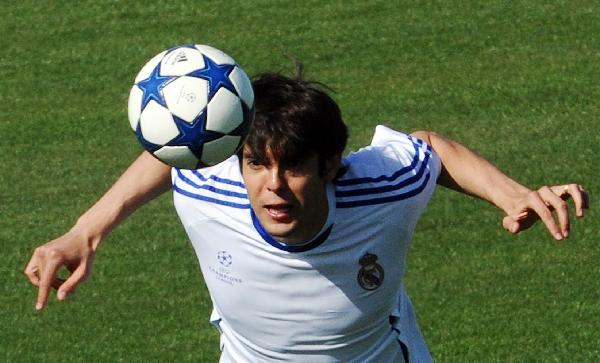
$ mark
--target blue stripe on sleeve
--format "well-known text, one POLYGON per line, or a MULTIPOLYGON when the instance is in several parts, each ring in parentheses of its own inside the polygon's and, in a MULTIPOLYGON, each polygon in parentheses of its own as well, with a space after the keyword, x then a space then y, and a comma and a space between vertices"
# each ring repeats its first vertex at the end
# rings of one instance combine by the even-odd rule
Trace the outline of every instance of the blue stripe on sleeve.
MULTIPOLYGON (((413 145, 415 149, 415 153, 413 158, 410 164, 398 170, 391 175, 381 175, 377 177, 364 177, 351 179, 341 180, 336 180, 334 183, 339 186, 346 186, 360 184, 381 182, 382 181, 392 181, 415 168, 419 160, 420 154, 419 146, 413 141, 413 145)), ((430 149, 428 146, 428 152, 430 149)))
POLYGON ((420 193, 425 189, 430 178, 430 172, 428 171, 425 175, 425 177, 420 185, 416 188, 412 190, 400 194, 376 198, 343 202, 337 202, 336 205, 337 208, 349 208, 361 206, 379 204, 396 201, 407 199, 420 193))
POLYGON ((242 182, 234 180, 222 178, 219 177, 214 175, 210 175, 208 178, 204 176, 197 170, 193 170, 192 173, 197 176, 197 177, 203 181, 207 181, 209 179, 225 184, 236 186, 243 188, 245 188, 245 186, 242 182))
POLYGON ((375 187, 350 190, 336 190, 335 197, 343 197, 364 195, 371 194, 383 193, 398 190, 406 187, 412 184, 417 182, 422 177, 425 172, 429 158, 431 154, 430 153, 426 153, 425 157, 418 170, 416 174, 410 177, 395 184, 393 184, 375 187))
POLYGON ((215 198, 208 197, 200 194, 190 192, 183 189, 174 184, 173 186, 173 190, 178 193, 187 197, 204 201, 225 206, 231 207, 239 209, 250 209, 250 204, 248 203, 244 204, 240 203, 231 202, 215 198))
MULTIPOLYGON (((177 168, 177 175, 180 180, 193 187, 197 189, 203 189, 219 194, 234 197, 247 199, 247 194, 235 192, 223 189, 218 188, 211 185, 205 184, 199 184, 193 181, 187 177, 177 168)), ((203 180, 204 181, 208 180, 205 177, 203 180)), ((216 179, 210 178, 214 180, 216 179)))

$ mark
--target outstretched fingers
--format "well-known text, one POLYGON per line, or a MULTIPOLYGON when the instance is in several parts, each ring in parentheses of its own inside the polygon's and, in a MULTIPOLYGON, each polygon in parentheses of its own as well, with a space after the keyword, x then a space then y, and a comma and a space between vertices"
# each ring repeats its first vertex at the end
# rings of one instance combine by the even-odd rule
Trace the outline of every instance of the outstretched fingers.
POLYGON ((57 281, 57 273, 62 263, 62 259, 60 253, 53 249, 49 249, 42 246, 38 248, 37 252, 39 257, 37 268, 38 279, 37 283, 38 289, 38 294, 36 302, 36 310, 42 310, 47 303, 48 298, 51 289, 62 282, 57 281))
POLYGON ((552 188, 562 199, 566 200, 572 197, 574 204, 576 217, 580 218, 584 216, 584 210, 589 208, 589 195, 585 189, 581 185, 572 183, 562 186, 556 186, 552 188))
POLYGON ((544 216, 540 216, 543 222, 556 240, 561 240, 568 237, 570 229, 570 223, 568 207, 564 199, 553 191, 549 186, 539 188, 538 193, 544 203, 547 213, 544 213, 544 216), (559 225, 558 227, 553 216, 552 211, 556 212, 556 215, 559 225))
POLYGON ((575 214, 579 217, 583 217, 584 209, 589 208, 589 196, 581 186, 577 184, 569 184, 565 185, 544 186, 535 191, 531 191, 522 199, 518 203, 514 208, 514 212, 506 216, 503 220, 503 227, 508 231, 512 233, 517 233, 528 228, 537 220, 541 220, 545 227, 556 240, 561 240, 568 238, 570 230, 570 217, 567 201, 572 197, 575 207, 575 214))
POLYGON ((64 259, 60 252, 52 248, 41 246, 36 248, 30 260, 25 268, 24 273, 32 284, 38 288, 38 293, 35 306, 37 310, 42 310, 46 305, 52 288, 57 290, 64 289, 65 280, 57 276, 58 271, 64 263, 64 259))
MULTIPOLYGON (((554 218, 551 208, 555 210, 557 206, 560 210, 560 202, 565 203, 547 187, 543 187, 535 191, 533 191, 528 194, 524 201, 525 204, 522 209, 525 210, 529 209, 529 210, 533 211, 542 222, 553 237, 557 240, 562 240, 564 237, 554 218)), ((559 218, 559 222, 563 223, 564 219, 564 210, 558 213, 563 216, 559 218)))

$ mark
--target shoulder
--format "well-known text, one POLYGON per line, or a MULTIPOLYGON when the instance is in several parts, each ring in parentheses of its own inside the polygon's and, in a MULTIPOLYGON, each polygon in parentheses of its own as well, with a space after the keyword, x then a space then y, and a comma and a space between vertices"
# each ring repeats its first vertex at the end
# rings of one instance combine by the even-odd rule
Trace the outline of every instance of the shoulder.
POLYGON ((342 166, 342 171, 338 179, 338 184, 348 183, 347 180, 359 177, 375 177, 383 172, 402 170, 414 170, 416 166, 423 164, 428 164, 436 158, 430 146, 421 139, 389 128, 385 126, 380 125, 376 127, 371 144, 356 151, 351 153, 343 159, 342 166))
POLYGON ((249 208, 249 203, 246 190, 242 178, 237 157, 233 156, 228 159, 214 166, 193 170, 172 168, 172 180, 173 190, 176 195, 196 200, 224 206, 245 209, 249 208))
POLYGON ((379 125, 376 129, 370 145, 350 154, 343 159, 341 171, 335 182, 339 206, 354 206, 364 204, 378 204, 383 202, 400 200, 409 198, 420 193, 427 187, 435 183, 440 169, 439 160, 429 145, 422 140, 407 134, 379 125))

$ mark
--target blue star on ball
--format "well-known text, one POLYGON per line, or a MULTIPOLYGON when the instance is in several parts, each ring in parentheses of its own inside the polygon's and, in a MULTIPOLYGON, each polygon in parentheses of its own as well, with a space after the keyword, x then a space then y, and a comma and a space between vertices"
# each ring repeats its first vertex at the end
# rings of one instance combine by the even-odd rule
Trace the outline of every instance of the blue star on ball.
POLYGON ((175 116, 173 117, 176 125, 179 131, 179 136, 168 143, 168 145, 186 145, 191 149, 194 154, 199 155, 201 154, 203 144, 210 141, 217 139, 222 135, 218 133, 206 130, 206 113, 201 113, 191 124, 175 116))
POLYGON ((203 56, 205 64, 205 68, 192 72, 188 75, 191 76, 201 78, 207 80, 209 83, 209 87, 208 100, 212 99, 212 98, 221 87, 225 88, 237 95, 237 92, 229 77, 236 65, 226 64, 219 65, 206 56, 203 56))
POLYGON ((142 103, 141 107, 142 111, 152 99, 162 106, 166 107, 166 103, 162 94, 162 88, 171 81, 175 77, 165 76, 160 76, 160 62, 153 70, 149 77, 141 81, 137 84, 139 88, 143 91, 142 103))

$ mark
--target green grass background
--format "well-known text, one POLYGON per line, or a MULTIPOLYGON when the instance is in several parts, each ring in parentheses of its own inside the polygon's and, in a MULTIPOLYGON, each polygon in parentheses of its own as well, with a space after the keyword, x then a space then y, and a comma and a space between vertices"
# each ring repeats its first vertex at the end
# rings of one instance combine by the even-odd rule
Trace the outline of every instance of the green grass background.
MULTIPOLYGON (((106 240, 98 254, 93 275, 67 303, 52 301, 42 314, 33 310, 36 292, 21 273, 34 247, 65 232, 82 212, 101 195, 141 150, 129 129, 125 110, 129 88, 141 65, 160 50, 182 43, 207 43, 229 52, 250 74, 271 70, 291 72, 293 56, 305 62, 307 77, 331 85, 351 130, 350 150, 368 143, 375 124, 384 123, 401 130, 432 129, 466 144, 530 187, 572 181, 583 183, 593 196, 598 191, 600 88, 600 8, 595 1, 350 1, 3 1, 0 28, 0 362, 165 361, 217 362, 219 337, 207 322, 211 306, 192 250, 175 215, 169 195, 165 195, 136 213, 106 240)), ((600 258, 598 213, 592 209, 584 220, 574 221, 570 240, 554 243, 540 225, 518 236, 507 235, 500 226, 502 214, 488 204, 439 189, 418 227, 409 261, 407 283, 433 355, 438 362, 592 362, 600 360, 600 258)))

